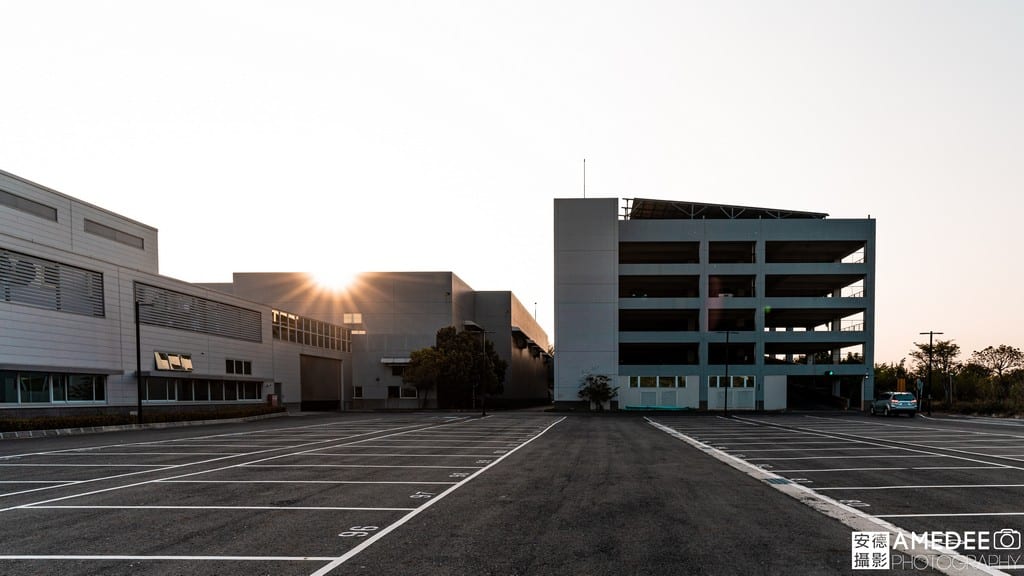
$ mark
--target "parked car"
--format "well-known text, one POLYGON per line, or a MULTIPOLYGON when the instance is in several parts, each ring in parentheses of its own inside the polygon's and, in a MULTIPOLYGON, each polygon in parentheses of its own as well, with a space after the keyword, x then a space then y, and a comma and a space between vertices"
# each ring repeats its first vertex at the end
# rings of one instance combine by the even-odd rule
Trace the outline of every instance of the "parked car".
POLYGON ((913 394, 908 392, 885 392, 872 402, 869 410, 871 415, 881 414, 887 416, 891 415, 905 413, 913 418, 918 410, 918 404, 917 400, 913 394))

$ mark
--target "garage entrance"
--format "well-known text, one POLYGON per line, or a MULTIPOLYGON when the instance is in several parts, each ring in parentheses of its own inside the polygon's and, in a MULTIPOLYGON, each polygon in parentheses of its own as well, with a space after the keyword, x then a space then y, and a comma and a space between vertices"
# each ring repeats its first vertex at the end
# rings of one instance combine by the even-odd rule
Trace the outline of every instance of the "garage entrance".
POLYGON ((787 409, 792 410, 830 410, 859 409, 862 404, 862 392, 863 378, 858 376, 789 376, 787 380, 787 409))
POLYGON ((336 359, 304 355, 300 355, 301 411, 324 411, 341 409, 342 369, 342 361, 336 359))

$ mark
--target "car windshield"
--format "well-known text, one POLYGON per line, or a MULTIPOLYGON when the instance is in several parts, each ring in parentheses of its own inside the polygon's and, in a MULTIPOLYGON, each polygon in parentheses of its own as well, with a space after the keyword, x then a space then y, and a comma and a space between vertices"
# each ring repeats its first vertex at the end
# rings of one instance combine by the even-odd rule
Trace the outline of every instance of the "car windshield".
POLYGON ((892 396, 894 400, 903 401, 907 401, 914 400, 914 396, 910 393, 897 393, 892 396))

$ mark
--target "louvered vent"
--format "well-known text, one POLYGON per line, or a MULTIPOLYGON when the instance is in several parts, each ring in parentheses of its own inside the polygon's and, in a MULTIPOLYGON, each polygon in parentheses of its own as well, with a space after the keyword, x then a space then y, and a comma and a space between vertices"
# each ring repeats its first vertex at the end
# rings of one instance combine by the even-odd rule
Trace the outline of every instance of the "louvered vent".
POLYGON ((140 322, 144 324, 189 331, 254 342, 262 342, 262 321, 260 312, 140 283, 135 283, 135 298, 142 304, 139 309, 140 322))
POLYGON ((0 248, 0 300, 12 303, 65 312, 100 317, 104 317, 103 275, 100 273, 0 248))

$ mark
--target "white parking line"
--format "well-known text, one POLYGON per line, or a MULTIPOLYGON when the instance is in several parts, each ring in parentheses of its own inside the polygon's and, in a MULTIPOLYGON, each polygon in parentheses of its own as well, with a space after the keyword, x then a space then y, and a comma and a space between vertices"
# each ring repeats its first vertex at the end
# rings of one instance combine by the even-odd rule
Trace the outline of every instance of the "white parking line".
POLYGON ((185 506, 139 505, 138 506, 124 505, 32 505, 21 507, 22 510, 50 509, 79 510, 243 510, 308 511, 411 511, 417 509, 406 507, 326 507, 296 506, 292 507, 284 506, 229 506, 219 505, 185 506))
POLYGON ((252 468, 402 468, 425 469, 479 469, 479 466, 452 466, 430 465, 380 465, 342 464, 256 464, 252 465, 242 465, 237 467, 252 468))
POLYGON ((1024 488, 1024 484, 948 484, 944 485, 901 485, 879 486, 854 486, 832 487, 815 487, 815 491, 858 490, 889 490, 912 489, 963 489, 986 488, 1024 488))
POLYGON ((349 453, 345 454, 333 453, 315 453, 308 456, 333 457, 457 457, 482 458, 493 457, 494 453, 488 454, 393 454, 371 453, 349 453))
POLYGON ((369 481, 365 480, 361 481, 351 480, 165 480, 156 483, 178 484, 176 483, 191 484, 326 484, 330 485, 337 484, 358 484, 375 485, 379 484, 388 485, 453 485, 457 482, 427 481, 369 481))
POLYGON ((70 463, 1 463, 0 467, 47 467, 70 468, 110 468, 123 467, 146 468, 164 468, 168 466, 167 464, 152 464, 148 465, 142 464, 92 464, 70 463))
POLYGON ((295 557, 277 556, 157 556, 105 555, 0 555, 0 560, 50 560, 54 561, 69 560, 112 561, 196 561, 255 562, 286 562, 313 561, 320 562, 334 560, 334 557, 317 557, 311 556, 305 557, 299 556, 295 557))
POLYGON ((1024 512, 978 512, 974 513, 933 513, 911 514, 880 514, 875 516, 879 518, 913 518, 936 517, 962 517, 1013 516, 1024 516, 1024 512))
POLYGON ((826 452, 840 450, 877 450, 881 449, 898 450, 907 450, 904 448, 895 446, 883 447, 877 447, 873 446, 865 447, 843 447, 821 448, 786 448, 764 449, 748 449, 744 446, 735 448, 738 451, 743 451, 744 453, 765 452, 820 451, 826 452))
MULTIPOLYGON (((778 461, 805 460, 851 459, 866 459, 897 458, 901 459, 910 458, 925 458, 950 457, 946 455, 918 454, 905 454, 893 455, 860 455, 822 456, 786 457, 743 458, 747 461, 761 461, 765 460, 778 461)), ((905 449, 909 451, 915 451, 910 449, 905 449)))

